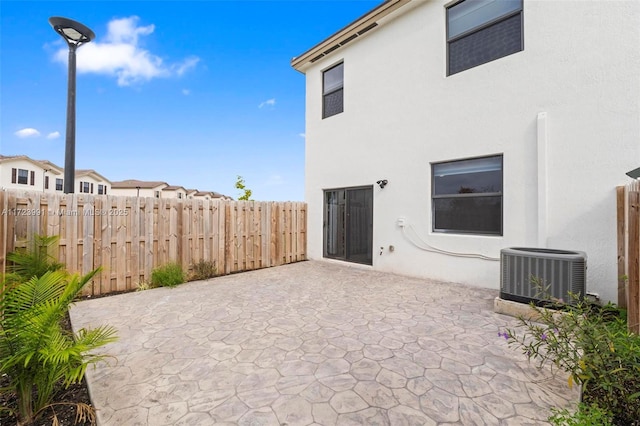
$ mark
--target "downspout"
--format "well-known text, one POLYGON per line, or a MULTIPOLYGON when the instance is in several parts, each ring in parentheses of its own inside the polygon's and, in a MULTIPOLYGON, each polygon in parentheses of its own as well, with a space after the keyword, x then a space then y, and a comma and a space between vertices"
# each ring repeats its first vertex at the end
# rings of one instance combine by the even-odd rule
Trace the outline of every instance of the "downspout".
POLYGON ((537 247, 547 248, 547 156, 547 112, 540 112, 537 116, 537 193, 538 197, 537 208, 537 247))

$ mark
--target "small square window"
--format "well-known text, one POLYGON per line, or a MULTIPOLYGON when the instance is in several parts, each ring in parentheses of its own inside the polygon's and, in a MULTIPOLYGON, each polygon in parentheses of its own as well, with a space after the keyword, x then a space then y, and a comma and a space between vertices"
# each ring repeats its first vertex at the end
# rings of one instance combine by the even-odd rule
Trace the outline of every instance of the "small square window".
POLYGON ((343 92, 344 80, 343 63, 341 63, 323 72, 323 119, 343 112, 343 107, 344 99, 343 92))
POLYGON ((432 212, 433 228, 434 232, 469 233, 495 235, 502 235, 503 175, 502 171, 503 159, 502 155, 461 160, 432 164, 432 212))

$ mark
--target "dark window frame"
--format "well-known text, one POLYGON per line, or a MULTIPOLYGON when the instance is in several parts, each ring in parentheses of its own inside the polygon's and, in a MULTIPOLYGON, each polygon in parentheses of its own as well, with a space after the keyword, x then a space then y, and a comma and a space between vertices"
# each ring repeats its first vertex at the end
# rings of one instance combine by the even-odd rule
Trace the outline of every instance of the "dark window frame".
POLYGON ((56 185, 55 190, 57 191, 61 191, 63 190, 63 186, 64 182, 63 179, 57 178, 56 179, 56 185))
POLYGON ((17 169, 17 178, 16 183, 19 184, 28 185, 29 183, 29 170, 25 169, 17 169))
POLYGON ((322 117, 323 119, 331 117, 340 114, 344 112, 344 61, 340 61, 342 62, 337 63, 322 71, 322 117), (338 67, 342 67, 342 80, 341 85, 337 87, 330 90, 329 91, 325 90, 325 74, 337 68, 338 67), (325 105, 326 105, 325 99, 329 96, 337 93, 342 91, 342 103, 340 111, 335 112, 331 113, 327 113, 325 105))
POLYGON ((469 0, 460 0, 445 6, 445 27, 446 51, 446 75, 451 76, 490 62, 497 60, 515 53, 515 52, 500 56, 494 59, 479 63, 470 67, 451 73, 450 68, 450 45, 457 41, 487 29, 518 15, 520 16, 520 36, 521 44, 519 52, 524 51, 524 0, 520 0, 520 5, 519 9, 510 12, 494 18, 455 36, 449 37, 449 11, 453 8, 469 0))
POLYGON ((105 187, 105 185, 99 184, 98 185, 97 189, 98 191, 98 195, 102 195, 106 194, 105 187))
POLYGON ((452 160, 431 163, 431 194, 432 232, 437 233, 464 235, 503 236, 504 228, 504 154, 494 154, 484 156, 463 158, 452 160), (502 191, 494 192, 460 193, 446 193, 436 195, 436 191, 435 166, 465 161, 482 160, 493 158, 500 158, 500 178, 502 187, 502 191), (488 197, 499 197, 500 201, 500 221, 499 230, 495 232, 487 231, 477 231, 466 229, 449 229, 436 227, 436 200, 443 199, 459 199, 482 198, 488 197))
POLYGON ((92 188, 91 188, 93 184, 88 182, 81 181, 80 184, 80 192, 83 193, 88 193, 86 194, 92 193, 92 188))

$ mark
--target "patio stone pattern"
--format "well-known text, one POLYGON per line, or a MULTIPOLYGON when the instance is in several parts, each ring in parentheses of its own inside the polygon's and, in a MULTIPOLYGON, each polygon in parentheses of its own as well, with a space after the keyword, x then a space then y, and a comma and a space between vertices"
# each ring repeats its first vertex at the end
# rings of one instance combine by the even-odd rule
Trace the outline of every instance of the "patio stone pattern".
POLYGON ((74 329, 109 324, 118 329, 119 340, 102 349, 114 358, 88 369, 86 377, 100 426, 139 425, 480 425, 546 425, 551 407, 573 406, 578 399, 578 389, 568 389, 566 375, 530 364, 519 350, 509 347, 497 332, 516 324, 516 319, 492 312, 497 291, 450 283, 400 276, 333 262, 309 261, 179 285, 79 302, 70 310, 74 329))

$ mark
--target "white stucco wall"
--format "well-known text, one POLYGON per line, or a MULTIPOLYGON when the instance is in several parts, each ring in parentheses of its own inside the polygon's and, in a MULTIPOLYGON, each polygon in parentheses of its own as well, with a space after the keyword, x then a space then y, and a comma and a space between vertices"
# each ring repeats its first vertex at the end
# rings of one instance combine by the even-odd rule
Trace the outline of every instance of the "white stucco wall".
POLYGON ((92 174, 86 174, 88 175, 76 176, 75 179, 75 192, 80 194, 81 190, 81 182, 88 182, 90 185, 90 191, 91 189, 91 184, 93 184, 93 191, 89 193, 93 195, 98 195, 98 185, 104 185, 106 188, 106 194, 102 195, 113 195, 111 189, 111 184, 108 182, 92 174))
POLYGON ((159 198, 163 198, 164 193, 162 190, 163 186, 159 186, 154 188, 140 188, 139 192, 136 188, 111 188, 111 195, 126 196, 134 197, 138 196, 142 198, 143 197, 156 198, 155 192, 158 191, 159 193, 159 198))
POLYGON ((322 259, 323 189, 374 184, 380 178, 390 181, 384 189, 374 185, 373 269, 499 288, 499 262, 456 257, 422 251, 408 241, 396 223, 400 216, 428 244, 448 251, 481 254, 498 259, 501 247, 533 246, 586 251, 588 258, 587 290, 615 303, 617 296, 617 280, 615 186, 629 182, 624 172, 640 166, 640 1, 524 1, 524 51, 447 77, 446 74, 445 0, 425 2, 316 62, 306 72, 306 199, 308 203, 308 252, 311 259, 322 259), (431 232, 431 163, 501 153, 504 157, 503 236, 450 235, 431 232), (344 113, 322 120, 321 71, 344 60, 344 113))
POLYGON ((7 189, 14 189, 45 192, 50 193, 55 193, 55 178, 63 178, 63 174, 56 170, 46 169, 35 164, 35 163, 25 159, 13 159, 10 161, 5 161, 0 164, 0 187, 7 189), (11 182, 13 168, 27 170, 28 172, 28 180, 26 185, 11 182), (44 188, 44 180, 45 176, 49 176, 49 185, 47 189, 44 188), (34 171, 34 184, 31 186, 31 172, 34 171))

